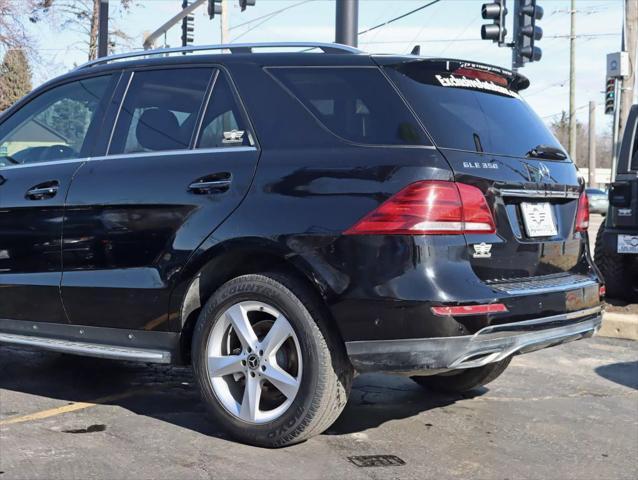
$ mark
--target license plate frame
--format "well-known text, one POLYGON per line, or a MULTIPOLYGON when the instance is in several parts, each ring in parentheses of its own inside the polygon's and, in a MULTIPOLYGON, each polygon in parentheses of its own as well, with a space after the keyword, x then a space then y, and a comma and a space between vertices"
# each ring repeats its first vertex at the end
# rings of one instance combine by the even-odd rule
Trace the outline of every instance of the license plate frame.
POLYGON ((552 237, 558 234, 555 217, 551 203, 547 202, 521 202, 521 209, 523 222, 527 236, 531 238, 544 237, 552 237))
POLYGON ((638 254, 638 235, 619 234, 617 242, 617 253, 622 254, 638 254))

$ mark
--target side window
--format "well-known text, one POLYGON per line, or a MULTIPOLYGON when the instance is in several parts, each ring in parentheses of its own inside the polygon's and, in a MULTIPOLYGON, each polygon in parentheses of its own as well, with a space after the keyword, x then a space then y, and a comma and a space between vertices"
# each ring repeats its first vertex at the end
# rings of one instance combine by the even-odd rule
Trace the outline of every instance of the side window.
POLYGON ((196 125, 197 119, 213 70, 204 68, 182 69, 143 71, 134 73, 118 117, 109 151, 110 154, 149 152, 188 149, 196 125))
POLYGON ((0 168, 9 165, 79 158, 84 156, 84 145, 87 134, 93 122, 97 121, 96 114, 112 77, 108 75, 68 83, 54 88, 40 95, 19 110, 0 126, 0 168))
POLYGON ((225 147, 248 146, 253 144, 253 140, 246 126, 231 89, 225 76, 220 72, 218 76, 203 120, 197 148, 212 148, 225 147))
POLYGON ((416 120, 392 86, 377 68, 312 68, 274 68, 267 70, 285 85, 292 93, 324 126, 335 134, 347 140, 365 144, 388 145, 407 145, 430 144, 416 120))

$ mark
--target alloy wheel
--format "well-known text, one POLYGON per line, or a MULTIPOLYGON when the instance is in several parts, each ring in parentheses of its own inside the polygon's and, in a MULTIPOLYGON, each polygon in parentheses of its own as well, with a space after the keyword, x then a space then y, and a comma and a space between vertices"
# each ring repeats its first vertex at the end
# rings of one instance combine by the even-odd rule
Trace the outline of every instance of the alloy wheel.
POLYGON ((299 389, 302 373, 302 358, 298 338, 288 319, 275 307, 259 301, 243 301, 228 307, 219 317, 209 335, 207 346, 207 370, 215 396, 230 414, 244 422, 258 424, 274 421, 286 412, 294 400, 299 389))

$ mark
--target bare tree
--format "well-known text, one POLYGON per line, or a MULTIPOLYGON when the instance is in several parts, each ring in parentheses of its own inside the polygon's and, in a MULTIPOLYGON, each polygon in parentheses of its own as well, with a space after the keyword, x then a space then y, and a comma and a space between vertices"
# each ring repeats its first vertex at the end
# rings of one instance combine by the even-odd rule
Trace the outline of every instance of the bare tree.
POLYGON ((51 0, 0 0, 0 47, 5 50, 14 49, 29 49, 31 44, 26 25, 30 22, 34 23, 38 21, 40 13, 45 10, 50 6, 51 0))
MULTIPOLYGON (((582 167, 587 167, 589 150, 587 125, 577 120, 577 141, 578 147, 576 158, 572 159, 577 166, 582 167)), ((598 167, 607 168, 611 167, 611 136, 609 131, 597 134, 597 142, 596 155, 598 167)), ((554 134, 563 146, 567 145, 569 134, 569 120, 567 112, 562 112, 561 116, 557 119, 551 122, 550 128, 554 134)))
MULTIPOLYGON (((85 39, 82 43, 88 48, 88 59, 91 60, 97 58, 98 27, 99 29, 99 8, 100 0, 48 0, 48 5, 45 11, 50 15, 50 19, 65 28, 74 30, 81 34, 85 39)), ((131 7, 135 5, 135 0, 120 0, 113 10, 114 18, 130 11, 131 7)), ((116 38, 121 41, 128 42, 132 39, 124 32, 116 27, 108 31, 112 47, 116 38)))

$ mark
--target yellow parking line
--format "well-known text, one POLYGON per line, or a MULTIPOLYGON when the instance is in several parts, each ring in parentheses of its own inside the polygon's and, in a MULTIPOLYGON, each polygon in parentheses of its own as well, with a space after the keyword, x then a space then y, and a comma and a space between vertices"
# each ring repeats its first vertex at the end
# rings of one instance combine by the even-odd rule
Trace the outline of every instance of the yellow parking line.
POLYGON ((117 394, 110 395, 93 400, 89 402, 76 402, 68 405, 41 411, 26 415, 11 417, 0 421, 0 426, 8 425, 43 419, 67 413, 85 409, 109 402, 115 401, 126 398, 148 391, 149 387, 142 389, 137 389, 117 394))

